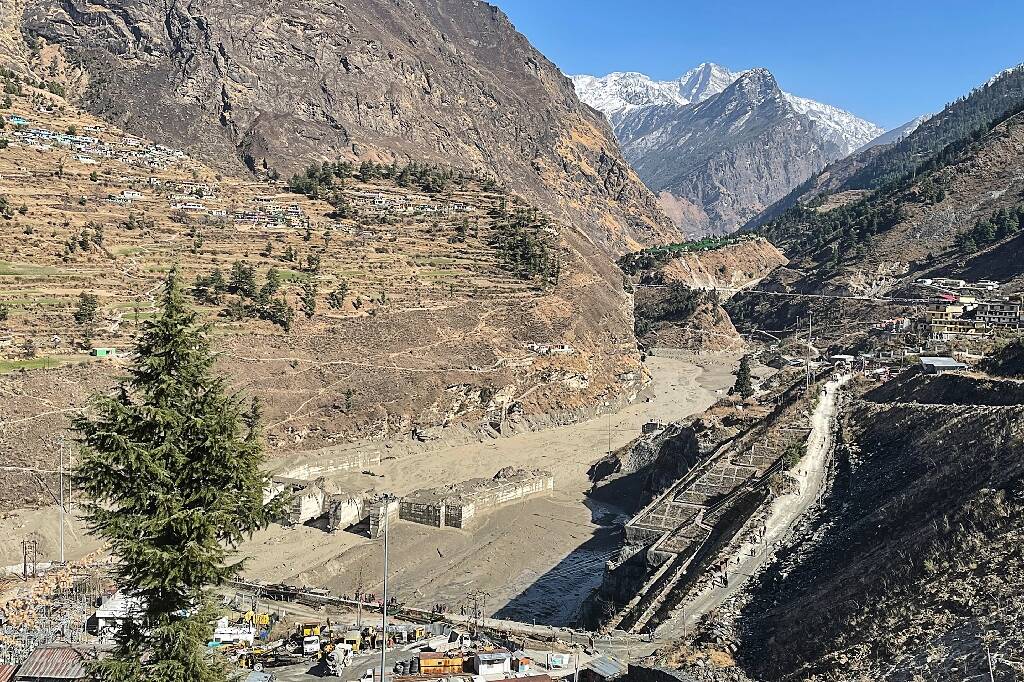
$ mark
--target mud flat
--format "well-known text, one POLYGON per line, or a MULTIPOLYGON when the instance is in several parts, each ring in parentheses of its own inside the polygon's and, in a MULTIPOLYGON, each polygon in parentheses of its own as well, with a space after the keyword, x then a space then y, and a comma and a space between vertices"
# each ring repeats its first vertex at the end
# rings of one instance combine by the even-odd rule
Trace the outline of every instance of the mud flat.
MULTIPOLYGON (((566 622, 601 578, 603 562, 617 544, 615 524, 623 519, 619 509, 587 500, 587 469, 611 447, 619 447, 635 437, 645 421, 679 419, 705 410, 734 381, 731 372, 738 358, 731 355, 649 357, 647 365, 652 377, 648 395, 612 414, 577 423, 483 441, 408 450, 399 445, 365 470, 346 469, 327 474, 340 488, 359 493, 385 490, 402 496, 419 489, 493 475, 504 466, 544 469, 554 475, 554 489, 545 495, 497 509, 481 517, 471 529, 436 528, 398 521, 392 529, 390 592, 406 602, 427 605, 442 602, 457 610, 470 591, 488 592, 484 602, 486 613, 553 623, 566 622)), ((353 593, 358 585, 371 592, 380 591, 380 542, 353 532, 326 533, 317 528, 272 526, 241 547, 248 560, 245 574, 250 578, 325 586, 340 593, 353 593)), ((40 553, 44 561, 56 555, 57 507, 32 510, 16 510, 0 521, 0 566, 21 563, 21 539, 31 531, 41 536, 40 553)), ((96 548, 76 519, 65 534, 66 556, 71 560, 96 548)), ((302 465, 291 458, 289 466, 302 465)))
MULTIPOLYGON (((480 442, 399 453, 370 468, 372 475, 349 471, 327 474, 338 486, 360 492, 378 490, 404 495, 423 488, 493 475, 505 466, 543 469, 554 474, 554 491, 486 513, 470 529, 436 528, 400 521, 392 529, 390 592, 412 604, 444 603, 457 610, 472 591, 488 593, 484 603, 488 614, 555 624, 568 622, 588 593, 600 582, 604 562, 618 545, 617 524, 625 519, 619 508, 589 501, 587 469, 609 449, 628 443, 646 421, 679 419, 705 410, 734 382, 731 372, 737 358, 728 354, 680 357, 651 357, 646 361, 653 380, 646 397, 614 413, 579 423, 480 442)), ((358 589, 380 592, 381 543, 348 531, 328 535, 315 528, 272 528, 259 535, 243 549, 252 558, 246 571, 250 577, 325 586, 343 594, 358 589)))

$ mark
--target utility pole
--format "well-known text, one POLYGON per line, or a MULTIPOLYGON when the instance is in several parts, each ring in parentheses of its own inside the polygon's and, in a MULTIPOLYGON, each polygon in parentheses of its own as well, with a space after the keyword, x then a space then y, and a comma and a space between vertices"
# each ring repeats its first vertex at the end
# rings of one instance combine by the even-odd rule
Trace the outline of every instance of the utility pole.
POLYGON ((63 565, 65 561, 64 527, 65 523, 64 490, 64 439, 62 435, 59 442, 59 478, 60 498, 59 502, 60 506, 59 517, 59 562, 63 565))
POLYGON ((809 310, 808 323, 807 357, 805 371, 805 393, 809 392, 811 384, 811 360, 812 318, 812 314, 809 310))
POLYGON ((387 618, 388 596, 387 586, 388 572, 388 538, 390 521, 389 516, 391 497, 389 495, 384 497, 384 510, 383 521, 384 525, 383 562, 383 586, 382 619, 381 676, 380 682, 386 682, 387 675, 386 670, 387 632, 387 618))
POLYGON ((361 563, 359 569, 357 578, 356 595, 355 593, 357 604, 357 622, 356 626, 358 630, 362 631, 361 620, 361 616, 363 597, 363 566, 361 563))

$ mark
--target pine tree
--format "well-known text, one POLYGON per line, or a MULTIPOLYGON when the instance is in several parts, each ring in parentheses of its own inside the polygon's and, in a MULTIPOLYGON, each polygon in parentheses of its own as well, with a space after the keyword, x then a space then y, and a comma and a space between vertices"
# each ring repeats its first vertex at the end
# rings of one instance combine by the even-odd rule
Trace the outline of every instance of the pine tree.
POLYGON ((160 316, 145 322, 136 348, 137 358, 111 394, 97 396, 89 413, 73 421, 82 446, 80 463, 74 472, 91 532, 106 541, 117 559, 116 578, 121 589, 140 600, 140 618, 123 621, 112 656, 91 664, 94 678, 111 682, 217 682, 228 679, 224 668, 206 655, 206 643, 212 634, 207 589, 237 575, 242 565, 231 558, 237 544, 280 514, 283 503, 276 499, 264 505, 263 494, 268 478, 262 470, 258 402, 245 409, 237 397, 227 393, 225 380, 213 374, 214 359, 207 330, 186 302, 175 270, 167 278, 160 316))
POLYGON ((753 395, 754 391, 752 382, 750 364, 750 355, 744 355, 741 360, 736 375, 736 381, 732 391, 740 394, 743 398, 747 398, 753 395))
POLYGON ((337 289, 329 294, 328 299, 328 303, 332 309, 340 309, 344 307, 344 303, 348 293, 348 282, 344 279, 340 281, 337 289))
POLYGON ((96 321, 98 308, 98 296, 87 292, 80 292, 78 303, 74 314, 74 318, 77 323, 81 325, 86 325, 96 321))
POLYGON ((303 311, 309 319, 315 314, 318 292, 318 287, 317 282, 311 279, 307 279, 303 284, 301 300, 303 311))

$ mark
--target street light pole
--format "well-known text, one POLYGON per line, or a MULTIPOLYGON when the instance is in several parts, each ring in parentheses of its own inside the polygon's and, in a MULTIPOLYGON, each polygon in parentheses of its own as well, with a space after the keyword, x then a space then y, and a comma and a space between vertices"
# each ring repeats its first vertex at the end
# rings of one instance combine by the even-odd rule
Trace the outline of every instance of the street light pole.
POLYGON ((387 617, 388 595, 387 589, 388 567, 388 547, 389 519, 390 497, 386 497, 384 501, 384 516, 383 514, 384 528, 383 567, 383 591, 382 614, 382 632, 381 667, 381 682, 386 682, 386 661, 387 639, 387 617))
POLYGON ((59 521, 59 561, 63 566, 65 559, 64 524, 65 523, 64 494, 64 440, 61 436, 59 447, 59 485, 60 491, 59 502, 60 506, 59 521))

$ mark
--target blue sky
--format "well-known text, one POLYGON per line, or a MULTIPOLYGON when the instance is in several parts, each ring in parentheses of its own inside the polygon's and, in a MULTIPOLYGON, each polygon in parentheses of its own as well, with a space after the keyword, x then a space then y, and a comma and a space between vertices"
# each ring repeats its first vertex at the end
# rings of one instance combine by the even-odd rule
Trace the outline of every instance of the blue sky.
POLYGON ((930 0, 824 0, 801 2, 786 0, 510 0, 492 0, 507 13, 517 28, 566 73, 604 74, 611 71, 640 71, 658 79, 672 78, 703 61, 716 62, 735 70, 761 66, 771 69, 783 89, 846 109, 890 129, 924 112, 934 112, 1004 68, 1024 62, 1024 3, 1017 0, 930 0))

